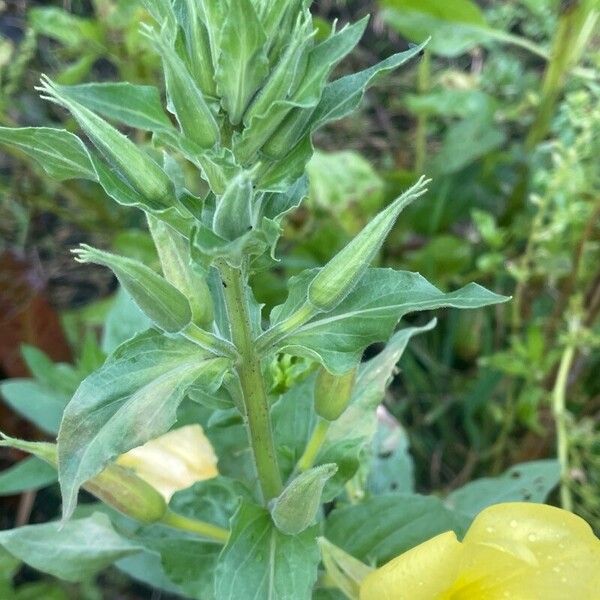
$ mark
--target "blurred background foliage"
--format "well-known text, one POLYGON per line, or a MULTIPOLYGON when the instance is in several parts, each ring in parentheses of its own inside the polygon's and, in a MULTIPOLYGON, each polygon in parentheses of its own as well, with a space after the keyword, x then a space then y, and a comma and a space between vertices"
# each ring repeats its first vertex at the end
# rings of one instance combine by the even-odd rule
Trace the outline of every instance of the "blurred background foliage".
MULTIPOLYGON (((446 494, 476 477, 493 476, 520 462, 558 457, 563 479, 555 500, 585 517, 600 532, 600 200, 600 40, 596 0, 315 0, 323 36, 336 18, 343 23, 369 13, 374 15, 360 48, 339 71, 363 66, 432 36, 421 60, 385 79, 369 93, 361 113, 318 134, 316 153, 309 167, 311 197, 291 218, 276 270, 255 275, 261 301, 269 308, 283 299, 286 279, 306 267, 322 264, 352 237, 381 208, 423 173, 434 178, 429 194, 404 214, 380 257, 380 264, 418 271, 446 290, 474 280, 514 299, 489 311, 447 313, 436 330, 411 342, 385 404, 390 418, 395 417, 407 434, 391 448, 382 444, 382 461, 409 445, 417 491, 446 494)), ((4 152, 0 156, 0 365, 2 377, 41 376, 37 384, 65 400, 81 378, 103 360, 124 324, 140 316, 123 316, 130 309, 105 270, 73 263, 68 250, 83 240, 156 262, 140 213, 117 207, 91 182, 52 183, 26 156, 4 152)), ((0 125, 55 125, 66 121, 64 112, 40 100, 33 88, 44 71, 62 83, 121 80, 158 83, 157 62, 138 29, 147 16, 135 0, 70 0, 47 2, 0 0, 0 125)), ((59 506, 55 489, 32 494, 3 494, 0 527, 45 519, 59 506)), ((97 588, 73 590, 38 581, 4 593, 18 567, 0 554, 0 598, 102 598, 97 588)), ((21 420, 8 404, 0 407, 0 428, 11 434, 42 439, 47 432, 21 420)), ((303 365, 284 359, 273 366, 276 385, 284 387, 306 373, 303 365)), ((1 467, 9 467, 21 456, 1 454, 1 467)), ((125 589, 118 577, 109 584, 116 590, 125 589)), ((129 590, 127 597, 146 597, 143 591, 129 590)))

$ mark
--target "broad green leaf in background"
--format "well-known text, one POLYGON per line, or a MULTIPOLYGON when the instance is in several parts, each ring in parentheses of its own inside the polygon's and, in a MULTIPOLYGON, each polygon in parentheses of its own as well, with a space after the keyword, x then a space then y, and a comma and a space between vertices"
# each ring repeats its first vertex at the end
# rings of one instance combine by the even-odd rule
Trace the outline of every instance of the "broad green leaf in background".
POLYGON ((356 505, 350 505, 335 509, 330 515, 326 523, 325 537, 353 556, 369 564, 382 564, 394 557, 443 532, 455 530, 460 536, 465 530, 471 520, 455 513, 446 507, 441 500, 433 496, 422 496, 414 494, 388 494, 367 499, 356 505))
POLYGON ((10 128, 0 127, 0 143, 17 148, 32 158, 53 178, 60 181, 76 178, 90 179, 96 181, 97 176, 88 151, 82 141, 75 135, 65 130, 42 127, 38 128, 10 128))
POLYGON ((240 481, 222 476, 218 476, 209 480, 198 482, 188 489, 177 492, 171 499, 170 508, 175 512, 194 519, 203 520, 227 528, 240 503, 244 499, 249 501, 253 500, 251 493, 240 481))
POLYGON ((217 389, 228 366, 228 360, 214 358, 198 346, 182 339, 168 339, 153 329, 137 336, 117 349, 108 359, 104 366, 84 380, 66 409, 58 438, 59 450, 59 478, 63 495, 63 504, 65 519, 71 515, 75 507, 78 490, 83 483, 97 474, 116 457, 167 432, 176 421, 176 412, 185 395, 186 390, 193 384, 217 389))
POLYGON ((221 555, 216 571, 216 600, 236 600, 255 598, 268 598, 272 600, 310 600, 314 583, 317 577, 317 571, 320 555, 314 531, 310 529, 297 536, 285 535, 276 529, 267 510, 244 501, 235 516, 231 525, 231 536, 221 555))
MULTIPOLYGON (((365 348, 372 343, 387 340, 402 317, 411 312, 437 309, 443 307, 466 308, 479 308, 508 300, 476 284, 470 284, 459 290, 446 294, 442 292, 416 273, 370 268, 353 290, 334 310, 319 315, 282 341, 278 350, 318 360, 331 372, 342 374, 357 365, 365 348)), ((284 304, 274 309, 271 316, 273 325, 283 321, 303 305, 307 297, 307 290, 318 271, 312 269, 291 280, 289 296, 284 304)))
POLYGON ((69 396, 63 391, 56 391, 31 379, 11 379, 0 384, 0 393, 6 402, 13 410, 33 423, 43 431, 55 435, 58 431, 63 412, 69 400, 69 396))
POLYGON ((163 110, 159 90, 153 86, 143 85, 134 85, 126 82, 92 83, 70 86, 59 86, 61 93, 91 110, 109 119, 129 127, 152 131, 172 128, 172 123, 163 110))
POLYGON ((545 502, 549 494, 558 484, 560 480, 560 466, 557 460, 541 460, 516 465, 512 467, 501 476, 493 478, 484 478, 473 481, 454 491, 446 498, 445 503, 449 508, 473 518, 484 509, 491 505, 506 502, 534 502, 541 503, 545 502))
POLYGON ((140 582, 157 589, 172 594, 184 595, 182 590, 174 583, 173 583, 164 570, 160 553, 145 548, 144 550, 121 559, 115 563, 115 567, 135 581, 140 582))
POLYGON ((383 0, 382 4, 384 8, 383 17, 390 25, 411 41, 419 43, 431 36, 429 48, 432 52, 445 56, 452 57, 462 54, 490 37, 489 28, 482 11, 473 0, 452 0, 452 2, 441 2, 437 0, 383 0))
POLYGON ((86 19, 76 16, 65 10, 55 7, 33 7, 27 14, 30 26, 38 33, 58 41, 71 49, 90 49, 90 45, 97 50, 102 40, 101 30, 99 24, 90 19, 86 19))
POLYGON ((33 525, 0 532, 0 545, 14 556, 36 569, 68 581, 82 581, 88 579, 117 560, 143 550, 141 546, 121 536, 115 531, 106 515, 98 513, 87 518, 74 521, 61 525, 57 522, 38 525, 33 525))
POLYGON ((35 457, 31 457, 23 460, 7 470, 0 472, 0 496, 6 496, 18 494, 30 490, 36 490, 52 484, 57 481, 57 473, 55 468, 35 457))

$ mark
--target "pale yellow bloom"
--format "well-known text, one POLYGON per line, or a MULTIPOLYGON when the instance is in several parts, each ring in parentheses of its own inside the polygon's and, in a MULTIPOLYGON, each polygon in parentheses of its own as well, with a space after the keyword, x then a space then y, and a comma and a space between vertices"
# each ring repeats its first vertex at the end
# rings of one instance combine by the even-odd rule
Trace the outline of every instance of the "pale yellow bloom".
POLYGON ((600 600, 600 542, 586 522, 569 512, 545 505, 524 503, 508 503, 493 506, 485 510, 475 519, 463 541, 459 542, 453 532, 444 533, 408 551, 367 576, 361 585, 360 600, 600 600))
POLYGON ((199 425, 191 425, 170 432, 122 455, 117 460, 117 464, 132 470, 141 478, 158 490, 168 502, 174 493, 191 486, 196 482, 212 478, 218 475, 217 464, 217 459, 212 446, 199 425))

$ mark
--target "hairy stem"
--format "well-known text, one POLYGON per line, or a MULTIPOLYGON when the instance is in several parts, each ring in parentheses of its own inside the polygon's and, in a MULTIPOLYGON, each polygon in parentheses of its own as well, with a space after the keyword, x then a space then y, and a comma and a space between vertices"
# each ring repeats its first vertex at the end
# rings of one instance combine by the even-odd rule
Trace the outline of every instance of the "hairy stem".
POLYGON ((256 341, 253 334, 246 290, 246 279, 241 270, 233 268, 223 262, 218 266, 223 283, 225 302, 226 303, 233 342, 239 354, 236 369, 242 389, 248 433, 260 485, 265 503, 280 494, 282 487, 282 481, 277 462, 273 439, 268 400, 264 384, 259 355, 256 351, 256 341))
POLYGON ((229 537, 229 531, 218 526, 202 521, 186 517, 168 510, 161 521, 163 524, 173 528, 198 534, 208 539, 222 544, 226 543, 229 537))
POLYGON ((300 472, 304 472, 312 468, 321 449, 325 440, 328 431, 330 426, 330 422, 323 419, 319 419, 314 429, 311 437, 302 456, 298 462, 297 468, 300 472))

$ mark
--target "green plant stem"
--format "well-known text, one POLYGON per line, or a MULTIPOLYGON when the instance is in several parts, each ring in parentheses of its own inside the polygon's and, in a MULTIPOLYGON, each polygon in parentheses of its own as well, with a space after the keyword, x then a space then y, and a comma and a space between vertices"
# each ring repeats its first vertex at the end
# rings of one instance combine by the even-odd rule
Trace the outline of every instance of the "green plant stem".
MULTIPOLYGON (((594 30, 594 26, 598 18, 598 11, 591 0, 576 0, 560 15, 542 85, 540 103, 536 115, 525 140, 524 149, 526 154, 530 154, 533 150, 548 134, 557 103, 562 93, 569 72, 579 61, 594 30)), ((529 169, 527 164, 523 164, 519 172, 505 212, 501 219, 501 224, 506 225, 512 221, 512 216, 520 211, 524 206, 528 191, 529 169)))
POLYGON ((299 472, 304 472, 312 468, 323 445, 331 423, 325 419, 319 418, 308 443, 302 456, 297 463, 297 468, 299 472))
POLYGON ((257 340, 257 352, 260 354, 265 352, 281 341, 289 334, 309 321, 320 312, 308 302, 289 317, 261 335, 257 340))
POLYGON ((248 432, 258 477, 265 503, 280 494, 282 487, 282 482, 275 451, 270 416, 270 410, 262 373, 260 359, 256 349, 256 341, 253 335, 246 290, 246 279, 241 270, 233 268, 224 262, 218 265, 224 288, 224 296, 227 309, 233 342, 239 354, 236 367, 242 389, 248 432))
POLYGON ((570 487, 569 448, 569 443, 567 427, 566 394, 568 379, 575 353, 575 347, 571 342, 565 349, 562 355, 553 392, 553 412, 556 425, 557 447, 557 453, 560 466, 561 476, 560 492, 561 504, 564 509, 572 511, 573 507, 573 501, 570 487))
MULTIPOLYGON (((427 136, 429 115, 425 112, 418 115, 415 136, 415 162, 414 171, 419 174, 424 172, 427 155, 427 136)), ((417 86, 419 94, 424 95, 429 91, 431 84, 431 53, 425 48, 423 57, 419 64, 417 86)))
POLYGON ((233 359, 237 359, 238 355, 236 348, 232 344, 225 340, 218 337, 213 334, 202 329, 194 324, 189 324, 182 333, 185 337, 208 351, 219 356, 224 356, 233 359))
POLYGON ((229 531, 218 526, 202 521, 186 517, 168 510, 161 521, 165 525, 177 529, 195 533, 200 535, 208 539, 222 544, 226 543, 229 537, 229 531))

